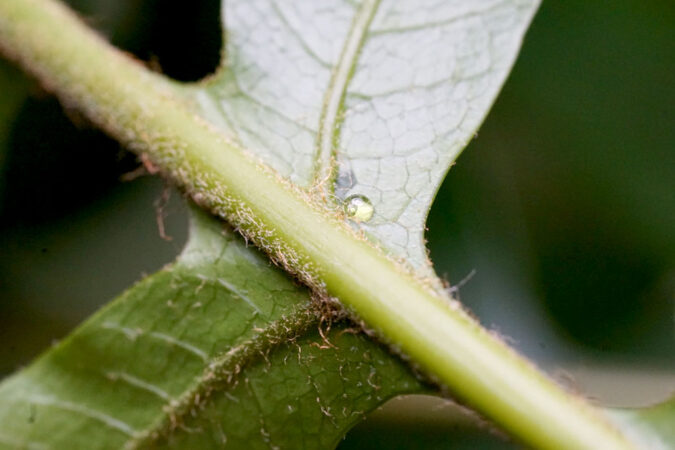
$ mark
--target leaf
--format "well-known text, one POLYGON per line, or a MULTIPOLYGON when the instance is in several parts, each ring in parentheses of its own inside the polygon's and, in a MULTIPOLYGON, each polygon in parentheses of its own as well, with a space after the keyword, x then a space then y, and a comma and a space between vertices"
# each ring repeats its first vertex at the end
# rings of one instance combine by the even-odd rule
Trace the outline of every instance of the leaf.
POLYGON ((0 385, 0 448, 142 448, 155 445, 179 448, 214 448, 227 442, 234 448, 269 448, 271 444, 290 449, 302 442, 305 448, 333 448, 349 427, 362 418, 364 414, 397 393, 420 391, 421 386, 410 371, 365 335, 351 332, 344 323, 332 328, 324 340, 318 329, 328 330, 306 290, 269 265, 265 257, 222 228, 220 223, 199 213, 193 215, 190 241, 177 263, 135 285, 29 367, 0 385))
MULTIPOLYGON (((191 241, 176 264, 139 283, 22 372, 0 384, 0 442, 9 447, 102 448, 169 446, 180 448, 208 448, 228 444, 235 448, 299 447, 324 448, 333 447, 355 421, 393 395, 423 390, 422 385, 401 362, 361 333, 350 333, 343 321, 322 337, 332 317, 311 300, 310 293, 267 264, 267 260, 231 234, 222 235, 217 222, 193 215, 191 241)), ((523 34, 537 6, 537 0, 421 2, 384 0, 303 2, 243 1, 225 1, 226 58, 221 71, 207 82, 186 87, 202 115, 295 184, 325 199, 328 207, 343 208, 346 200, 360 195, 352 224, 426 275, 431 276, 423 243, 424 221, 432 199, 446 171, 481 123, 514 61, 523 34), (359 209, 372 205, 373 217, 359 209)))
POLYGON ((607 411, 610 416, 623 431, 636 442, 641 444, 643 448, 654 450, 662 450, 675 449, 675 397, 673 397, 662 403, 649 407, 637 409, 611 409, 607 411))
POLYGON ((222 69, 205 83, 194 87, 192 95, 204 116, 295 184, 320 190, 341 202, 355 195, 366 197, 375 209, 371 220, 353 223, 398 257, 402 257, 426 276, 432 276, 424 244, 424 225, 431 202, 448 168, 473 136, 490 108, 516 57, 524 33, 538 5, 538 0, 457 0, 441 2, 404 0, 316 1, 229 0, 223 3, 223 19, 226 31, 226 53, 222 69))

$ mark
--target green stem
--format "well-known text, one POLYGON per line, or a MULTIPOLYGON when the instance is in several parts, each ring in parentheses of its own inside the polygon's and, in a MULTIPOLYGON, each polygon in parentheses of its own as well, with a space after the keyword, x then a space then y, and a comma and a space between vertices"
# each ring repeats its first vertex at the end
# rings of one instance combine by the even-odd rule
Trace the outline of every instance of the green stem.
POLYGON ((460 308, 448 302, 365 241, 356 238, 348 227, 307 200, 306 196, 270 172, 176 99, 172 82, 144 68, 110 46, 79 22, 70 12, 52 0, 0 0, 0 48, 38 78, 66 104, 80 108, 94 122, 135 151, 147 156, 167 175, 184 187, 196 201, 231 222, 279 263, 317 289, 337 297, 376 332, 469 404, 527 443, 538 448, 631 448, 630 444, 583 400, 570 396, 496 338, 484 330, 460 308))

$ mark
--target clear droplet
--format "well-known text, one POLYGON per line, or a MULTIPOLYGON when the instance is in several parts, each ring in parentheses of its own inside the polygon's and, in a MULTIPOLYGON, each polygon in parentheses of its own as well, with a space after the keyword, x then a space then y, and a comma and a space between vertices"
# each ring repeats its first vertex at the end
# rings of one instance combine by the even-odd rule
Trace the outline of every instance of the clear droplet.
POLYGON ((374 213, 374 209, 369 199, 362 195, 352 195, 345 200, 344 207, 345 212, 348 218, 357 222, 365 222, 371 219, 374 213))

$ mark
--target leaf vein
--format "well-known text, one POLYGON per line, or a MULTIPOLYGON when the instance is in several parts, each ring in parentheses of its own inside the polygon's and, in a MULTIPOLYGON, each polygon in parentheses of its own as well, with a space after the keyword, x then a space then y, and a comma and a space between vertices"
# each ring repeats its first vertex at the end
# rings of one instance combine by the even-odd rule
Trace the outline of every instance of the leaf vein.
POLYGON ((132 426, 121 420, 111 416, 101 411, 95 410, 83 405, 45 396, 32 395, 26 398, 28 402, 37 405, 48 406, 79 414, 88 418, 99 422, 111 428, 119 431, 131 437, 137 432, 132 426))
MULTIPOLYGON (((316 160, 314 170, 315 185, 320 185, 335 177, 334 156, 336 149, 335 142, 339 132, 341 120, 340 113, 344 103, 345 94, 354 69, 373 17, 379 5, 379 0, 365 0, 355 15, 338 63, 333 70, 333 74, 326 93, 320 118, 316 160)), ((327 183, 332 188, 333 183, 327 183)))

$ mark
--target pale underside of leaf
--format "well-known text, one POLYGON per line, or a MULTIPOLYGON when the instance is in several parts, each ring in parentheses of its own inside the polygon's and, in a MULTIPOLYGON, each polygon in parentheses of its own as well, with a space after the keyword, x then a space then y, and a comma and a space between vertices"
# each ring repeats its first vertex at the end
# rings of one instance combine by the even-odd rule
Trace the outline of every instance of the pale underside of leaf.
MULTIPOLYGON (((139 283, 28 368, 0 385, 0 448, 106 448, 160 446, 203 449, 228 444, 235 448, 293 447, 324 448, 334 446, 348 428, 366 412, 395 394, 420 391, 422 386, 399 361, 377 344, 338 325, 324 339, 319 331, 321 324, 308 292, 268 265, 266 259, 211 221, 195 215, 191 242, 175 265, 139 283)), ((538 2, 534 0, 424 1, 401 0, 313 1, 234 0, 226 2, 227 57, 222 71, 208 82, 190 89, 204 116, 298 186, 310 188, 338 201, 355 194, 366 196, 376 209, 372 220, 354 224, 393 253, 424 272, 429 270, 423 244, 424 221, 432 198, 448 168, 474 134, 506 76, 538 2)), ((644 437, 659 429, 662 437, 648 441, 667 446, 671 440, 672 406, 636 413, 616 413, 617 421, 644 437)))
MULTIPOLYGON (((344 324, 336 326, 325 341, 319 334, 320 321, 308 292, 274 269, 258 253, 202 217, 194 216, 190 244, 175 265, 138 284, 25 370, 4 382, 0 388, 0 446, 32 448, 105 448, 163 446, 182 448, 229 446, 253 448, 282 447, 330 448, 369 410, 396 394, 421 391, 422 385, 395 357, 360 333, 345 333, 344 324)), ((223 70, 207 84, 196 86, 192 92, 205 117, 294 183, 339 200, 356 193, 366 196, 375 207, 375 217, 360 226, 398 256, 406 256, 415 267, 427 267, 422 244, 423 222, 432 197, 444 173, 482 119, 515 56, 522 33, 535 8, 535 1, 514 7, 504 2, 412 4, 367 0, 362 3, 329 1, 317 2, 231 1, 223 10, 227 32, 227 55, 223 70), (472 60, 483 53, 488 66, 470 69, 472 60), (462 118, 448 122, 453 113, 462 118)))
MULTIPOLYGON (((372 202, 376 213, 370 221, 351 223, 397 257, 401 257, 427 277, 434 276, 428 262, 423 238, 426 215, 440 183, 458 155, 476 133, 515 60, 524 33, 538 5, 538 0, 424 1, 386 0, 293 2, 264 0, 244 1, 234 0, 224 3, 223 20, 226 25, 226 56, 222 69, 206 83, 195 86, 192 94, 204 116, 292 182, 319 192, 338 203, 353 195, 362 195, 372 202)), ((671 448, 673 440, 667 424, 672 423, 672 407, 665 403, 656 409, 612 412, 620 427, 648 448, 671 448)))
POLYGON ((414 0, 312 1, 233 0, 224 2, 223 15, 226 32, 226 55, 222 70, 204 84, 196 86, 193 95, 204 116, 297 185, 317 190, 338 203, 355 194, 368 198, 375 209, 371 220, 354 224, 396 257, 403 258, 424 276, 432 276, 424 244, 424 225, 431 202, 449 167, 473 136, 489 110, 515 59, 525 31, 537 7, 539 0, 418 1, 414 0))

